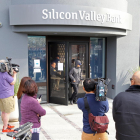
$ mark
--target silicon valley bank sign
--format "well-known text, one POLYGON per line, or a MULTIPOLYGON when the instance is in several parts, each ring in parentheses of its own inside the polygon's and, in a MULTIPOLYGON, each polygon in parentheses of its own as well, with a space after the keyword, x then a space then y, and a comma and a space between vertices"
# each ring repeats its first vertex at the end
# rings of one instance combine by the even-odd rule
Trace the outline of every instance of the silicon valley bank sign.
POLYGON ((123 29, 127 30, 131 30, 132 28, 132 17, 130 14, 116 10, 104 8, 100 8, 88 6, 80 6, 70 5, 50 4, 35 4, 31 5, 14 5, 10 6, 9 10, 10 18, 10 25, 15 25, 13 26, 20 25, 68 25, 72 26, 76 25, 83 26, 90 26, 107 27, 123 29))
POLYGON ((45 19, 57 19, 55 20, 59 19, 64 20, 64 19, 68 20, 73 19, 71 20, 76 20, 81 19, 79 20, 93 21, 97 21, 102 23, 106 22, 119 23, 121 24, 121 17, 120 15, 116 16, 112 15, 108 13, 104 14, 99 14, 95 11, 92 11, 88 12, 79 10, 78 12, 59 12, 55 11, 55 9, 50 10, 52 11, 48 11, 48 9, 43 9, 42 14, 43 12, 43 14, 42 18, 45 19))

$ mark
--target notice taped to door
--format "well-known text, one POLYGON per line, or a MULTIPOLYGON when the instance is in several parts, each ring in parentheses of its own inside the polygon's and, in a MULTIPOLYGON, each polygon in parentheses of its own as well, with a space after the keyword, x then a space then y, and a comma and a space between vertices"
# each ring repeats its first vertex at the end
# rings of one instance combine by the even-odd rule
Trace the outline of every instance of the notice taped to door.
POLYGON ((63 63, 58 63, 58 71, 63 71, 63 63))

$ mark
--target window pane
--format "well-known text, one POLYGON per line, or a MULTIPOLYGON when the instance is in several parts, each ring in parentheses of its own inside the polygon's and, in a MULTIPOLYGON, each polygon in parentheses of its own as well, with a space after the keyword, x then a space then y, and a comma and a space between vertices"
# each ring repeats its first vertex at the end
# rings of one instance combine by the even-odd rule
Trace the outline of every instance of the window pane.
MULTIPOLYGON (((74 67, 75 67, 75 62, 76 60, 80 60, 82 64, 80 67, 81 67, 81 73, 82 79, 85 79, 86 77, 86 45, 84 44, 80 44, 76 45, 78 44, 73 45, 75 44, 71 45, 72 51, 72 57, 71 55, 72 59, 71 64, 71 68, 74 67)), ((83 87, 83 83, 84 82, 80 81, 79 86, 78 94, 84 93, 83 87)), ((74 92, 72 87, 72 94, 74 92)))
POLYGON ((94 79, 99 78, 105 78, 105 38, 90 38, 90 77, 94 79))
POLYGON ((46 37, 44 36, 28 36, 28 62, 29 76, 34 80, 35 80, 38 86, 38 96, 41 95, 43 96, 41 98, 43 103, 43 101, 46 101, 47 97, 46 98, 47 93, 46 84, 46 37))
POLYGON ((46 82, 46 40, 45 36, 28 36, 28 58, 29 72, 29 76, 34 80, 37 82, 46 82))

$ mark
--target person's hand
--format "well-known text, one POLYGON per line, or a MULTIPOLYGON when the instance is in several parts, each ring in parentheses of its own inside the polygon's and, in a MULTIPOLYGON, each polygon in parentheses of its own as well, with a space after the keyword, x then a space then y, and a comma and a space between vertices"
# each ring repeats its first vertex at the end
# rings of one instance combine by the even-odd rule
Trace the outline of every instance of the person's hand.
POLYGON ((18 73, 14 70, 13 69, 13 74, 17 74, 18 73))
POLYGON ((37 114, 38 117, 41 117, 39 116, 41 115, 37 114))
POLYGON ((74 80, 73 82, 75 83, 77 81, 74 80))
POLYGON ((13 78, 16 77, 17 72, 13 70, 13 75, 12 76, 13 78))
POLYGON ((37 99, 40 104, 41 101, 41 97, 39 100, 37 97, 37 99))

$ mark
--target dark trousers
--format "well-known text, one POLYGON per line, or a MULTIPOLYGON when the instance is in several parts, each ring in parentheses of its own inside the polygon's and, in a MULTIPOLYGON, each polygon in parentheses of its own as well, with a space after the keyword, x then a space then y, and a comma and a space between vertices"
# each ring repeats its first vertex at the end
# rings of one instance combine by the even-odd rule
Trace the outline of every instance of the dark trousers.
POLYGON ((72 84, 73 89, 74 91, 70 99, 71 101, 76 102, 77 100, 77 96, 78 92, 79 84, 72 84))
POLYGON ((32 133, 32 139, 30 140, 39 140, 39 133, 32 133))

